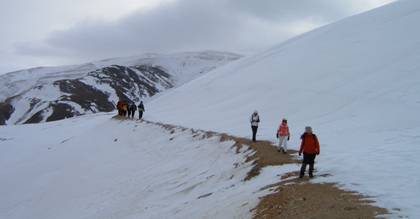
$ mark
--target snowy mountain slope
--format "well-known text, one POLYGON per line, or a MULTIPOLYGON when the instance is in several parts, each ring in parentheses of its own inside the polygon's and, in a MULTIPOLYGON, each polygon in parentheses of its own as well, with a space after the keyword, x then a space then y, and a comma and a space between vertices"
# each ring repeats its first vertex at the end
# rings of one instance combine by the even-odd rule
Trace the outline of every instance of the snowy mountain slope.
POLYGON ((10 73, 0 76, 0 124, 12 124, 33 123, 58 120, 88 113, 103 112, 108 112, 114 109, 115 103, 120 99, 127 99, 137 102, 141 99, 147 98, 169 88, 180 85, 213 69, 239 58, 240 56, 229 53, 209 51, 195 53, 191 52, 165 55, 153 54, 147 54, 142 56, 110 59, 73 66, 53 67, 41 67, 10 73))
POLYGON ((148 106, 149 112, 154 120, 190 127, 229 133, 240 136, 250 136, 249 117, 255 108, 260 112, 261 122, 258 137, 264 139, 275 141, 275 133, 282 117, 288 118, 292 133, 291 148, 298 148, 300 135, 306 125, 311 125, 319 136, 322 146, 318 168, 318 172, 333 174, 330 180, 342 183, 346 188, 354 189, 375 197, 382 207, 402 209, 401 214, 416 218, 420 217, 420 193, 417 156, 420 152, 420 116, 420 31, 417 27, 420 19, 420 1, 399 1, 389 5, 318 29, 288 41, 272 49, 252 57, 245 58, 211 72, 153 100, 148 106))
POLYGON ((280 168, 266 167, 259 176, 249 181, 242 181, 252 167, 251 162, 245 163, 245 156, 250 153, 245 147, 237 154, 232 142, 220 142, 218 137, 207 138, 203 139, 201 135, 194 137, 192 131, 178 129, 172 132, 156 125, 141 123, 137 121, 121 121, 110 118, 114 115, 98 113, 55 122, 35 124, 0 127, 0 210, 0 218, 12 219, 17 218, 49 219, 62 218, 122 218, 251 218, 251 210, 258 202, 258 197, 265 195, 268 191, 259 191, 262 187, 278 181, 277 176, 291 170, 286 166, 280 168))

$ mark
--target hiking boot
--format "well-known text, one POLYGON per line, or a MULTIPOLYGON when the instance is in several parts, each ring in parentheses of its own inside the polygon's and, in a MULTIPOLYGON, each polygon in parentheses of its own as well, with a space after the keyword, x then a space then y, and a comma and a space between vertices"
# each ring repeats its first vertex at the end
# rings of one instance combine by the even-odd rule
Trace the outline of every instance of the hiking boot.
POLYGON ((309 177, 312 178, 315 176, 313 174, 309 174, 309 177))
POLYGON ((299 177, 301 179, 305 176, 302 174, 300 174, 299 177))

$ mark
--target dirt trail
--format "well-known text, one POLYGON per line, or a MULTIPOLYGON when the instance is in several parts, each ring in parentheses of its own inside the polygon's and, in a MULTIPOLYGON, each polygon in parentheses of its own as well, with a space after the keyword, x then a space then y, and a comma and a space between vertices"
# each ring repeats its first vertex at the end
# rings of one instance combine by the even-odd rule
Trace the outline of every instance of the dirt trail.
MULTIPOLYGON (((368 201, 367 197, 365 197, 355 192, 346 191, 339 188, 334 184, 327 184, 311 183, 309 179, 298 179, 299 172, 293 172, 279 177, 280 183, 275 184, 262 189, 272 189, 274 193, 261 198, 261 201, 253 211, 255 219, 265 218, 269 219, 273 218, 314 219, 358 219, 378 218, 378 216, 389 214, 387 210, 382 208, 376 207, 372 201, 368 201)), ((247 139, 221 134, 221 141, 230 140, 235 141, 237 146, 248 145, 256 151, 255 155, 248 157, 248 161, 253 161, 255 164, 254 168, 249 172, 245 180, 248 180, 258 175, 263 167, 277 165, 281 165, 295 163, 300 163, 292 156, 298 151, 289 150, 287 155, 278 152, 273 144, 267 141, 261 141, 253 142, 247 139)), ((327 175, 317 177, 329 177, 327 175)))
POLYGON ((304 219, 308 218, 317 219, 355 219, 376 218, 380 215, 384 215, 388 213, 386 209, 375 207, 372 202, 368 201, 362 195, 352 192, 344 191, 340 189, 333 184, 317 184, 306 182, 295 182, 291 184, 282 184, 276 187, 276 192, 262 198, 255 210, 254 218, 285 218, 304 219))
MULTIPOLYGON (((259 204, 252 211, 254 219, 286 218, 301 219, 357 219, 380 218, 390 213, 387 209, 376 207, 373 202, 368 200, 370 198, 354 192, 342 190, 336 184, 326 184, 312 183, 308 178, 298 179, 298 172, 291 172, 279 177, 279 183, 261 189, 270 189, 272 194, 260 198, 259 204)), ((283 154, 277 151, 271 142, 265 141, 261 141, 253 142, 248 139, 233 136, 226 134, 200 130, 190 129, 178 126, 147 121, 143 120, 144 123, 157 125, 162 127, 170 132, 175 132, 175 129, 191 130, 193 137, 206 138, 216 136, 220 136, 220 141, 235 141, 234 147, 239 151, 244 145, 248 146, 255 151, 255 154, 247 158, 247 162, 253 162, 254 166, 245 179, 249 180, 259 175, 261 169, 267 166, 283 165, 287 164, 300 163, 292 156, 298 152, 289 149, 288 154, 283 154)), ((329 177, 327 175, 315 177, 329 177)))

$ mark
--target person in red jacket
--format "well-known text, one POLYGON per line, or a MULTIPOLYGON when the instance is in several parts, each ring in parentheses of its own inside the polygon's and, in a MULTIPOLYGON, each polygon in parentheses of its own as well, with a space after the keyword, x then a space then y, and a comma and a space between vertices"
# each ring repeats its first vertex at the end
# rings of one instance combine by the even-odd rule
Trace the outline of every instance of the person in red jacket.
POLYGON ((279 146, 278 150, 279 152, 282 151, 285 155, 287 152, 287 141, 291 140, 290 139, 290 135, 289 128, 287 124, 287 120, 285 119, 283 119, 277 131, 277 137, 279 140, 279 146))
POLYGON ((121 116, 123 116, 123 108, 124 102, 121 100, 119 100, 117 104, 118 115, 121 116))
POLYGON ((317 136, 312 132, 312 128, 311 127, 307 127, 305 128, 305 132, 301 137, 301 141, 302 139, 301 146, 299 152, 299 156, 303 155, 303 160, 300 172, 300 178, 304 178, 303 177, 306 170, 306 166, 309 164, 309 175, 312 179, 313 175, 314 165, 316 155, 320 155, 320 145, 317 136))

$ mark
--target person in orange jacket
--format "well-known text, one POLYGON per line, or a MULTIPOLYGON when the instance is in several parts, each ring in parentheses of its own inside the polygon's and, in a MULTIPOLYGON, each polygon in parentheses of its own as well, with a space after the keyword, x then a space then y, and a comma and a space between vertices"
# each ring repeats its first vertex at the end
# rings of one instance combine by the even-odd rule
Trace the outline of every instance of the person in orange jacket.
POLYGON ((123 106, 123 102, 124 101, 120 100, 117 102, 117 106, 118 114, 119 116, 123 116, 123 108, 122 110, 123 106))
POLYGON ((279 146, 278 150, 279 152, 282 151, 285 155, 287 152, 287 141, 291 140, 290 139, 290 135, 289 128, 287 124, 287 120, 285 119, 283 119, 277 131, 277 135, 276 135, 279 140, 279 146))
POLYGON ((122 109, 124 118, 126 115, 127 117, 128 108, 128 106, 127 102, 123 102, 122 109))
POLYGON ((303 160, 300 172, 300 178, 303 178, 304 175, 306 170, 306 167, 309 163, 309 175, 311 179, 313 176, 315 157, 320 154, 320 146, 319 141, 316 135, 314 134, 313 133, 312 128, 308 126, 309 127, 305 127, 305 132, 301 137, 302 143, 301 141, 301 146, 299 152, 299 156, 303 155, 303 160))

